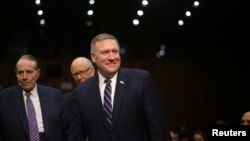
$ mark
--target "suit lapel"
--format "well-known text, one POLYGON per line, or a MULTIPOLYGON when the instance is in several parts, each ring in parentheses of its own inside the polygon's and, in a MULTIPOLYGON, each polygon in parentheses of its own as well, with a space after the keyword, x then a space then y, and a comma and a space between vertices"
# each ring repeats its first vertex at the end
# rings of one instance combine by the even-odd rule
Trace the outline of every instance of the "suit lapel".
POLYGON ((16 92, 14 92, 12 96, 14 97, 11 99, 14 99, 16 108, 18 112, 18 116, 20 117, 21 123, 23 126, 25 133, 26 131, 26 136, 27 136, 29 131, 28 130, 28 124, 27 117, 26 113, 24 100, 21 89, 20 88, 16 88, 16 92))
POLYGON ((125 69, 120 69, 120 71, 119 71, 117 80, 116 85, 114 101, 113 106, 113 113, 112 113, 113 115, 112 128, 114 127, 119 116, 120 111, 123 104, 122 104, 124 100, 124 98, 126 91, 126 87, 128 82, 127 78, 128 79, 127 73, 123 70, 125 69))
POLYGON ((39 97, 41 109, 43 124, 44 124, 43 128, 44 126, 44 131, 47 135, 48 133, 48 112, 49 114, 48 107, 49 109, 48 105, 49 106, 47 99, 47 93, 42 89, 41 88, 38 84, 37 86, 37 89, 39 97))
POLYGON ((90 85, 94 87, 90 88, 91 92, 90 95, 92 98, 92 102, 93 102, 95 106, 93 107, 96 107, 96 112, 98 113, 102 123, 105 127, 105 128, 109 130, 107 122, 105 116, 102 103, 101 96, 100 97, 99 81, 98 75, 97 73, 94 77, 93 82, 89 82, 95 85, 90 85))

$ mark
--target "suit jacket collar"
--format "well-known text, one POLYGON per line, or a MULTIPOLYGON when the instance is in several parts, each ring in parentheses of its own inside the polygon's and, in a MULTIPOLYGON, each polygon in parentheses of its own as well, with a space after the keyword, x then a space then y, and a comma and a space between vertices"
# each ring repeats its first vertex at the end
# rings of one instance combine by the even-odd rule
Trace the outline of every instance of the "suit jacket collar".
POLYGON ((124 97, 126 96, 126 92, 128 81, 128 74, 126 70, 126 69, 121 68, 118 73, 118 75, 116 85, 114 101, 113 109, 112 128, 113 129, 116 124, 117 120, 118 120, 121 109, 124 101, 124 97))
POLYGON ((16 108, 18 112, 18 116, 20 117, 21 125, 22 123, 25 133, 26 131, 26 135, 27 137, 29 132, 28 125, 27 117, 26 113, 24 100, 21 88, 18 86, 16 86, 13 93, 12 94, 12 99, 14 99, 14 101, 16 108))
POLYGON ((101 121, 106 128, 106 129, 110 129, 108 128, 108 124, 105 122, 107 122, 105 118, 102 102, 100 94, 99 83, 99 78, 98 73, 95 73, 94 78, 93 76, 93 80, 92 78, 89 83, 91 87, 88 88, 90 88, 89 95, 93 98, 92 100, 94 105, 96 105, 93 107, 96 107, 96 113, 98 113, 101 120, 101 121))
POLYGON ((48 120, 49 114, 48 116, 49 110, 48 112, 49 107, 48 100, 47 102, 48 97, 48 93, 44 90, 46 89, 42 89, 40 85, 37 85, 37 90, 40 102, 40 104, 42 116, 44 127, 44 131, 46 134, 46 136, 49 132, 48 131, 48 120))
MULTIPOLYGON (((28 125, 27 117, 26 112, 24 100, 22 90, 19 86, 16 86, 14 91, 12 95, 12 99, 14 99, 16 107, 18 112, 18 116, 20 116, 20 119, 26 133, 27 136, 29 132, 28 125)), ((48 132, 48 104, 46 104, 47 98, 47 92, 44 91, 44 89, 42 89, 40 85, 37 85, 37 90, 40 102, 41 109, 43 121, 44 127, 44 131, 48 133, 47 130, 48 132)))

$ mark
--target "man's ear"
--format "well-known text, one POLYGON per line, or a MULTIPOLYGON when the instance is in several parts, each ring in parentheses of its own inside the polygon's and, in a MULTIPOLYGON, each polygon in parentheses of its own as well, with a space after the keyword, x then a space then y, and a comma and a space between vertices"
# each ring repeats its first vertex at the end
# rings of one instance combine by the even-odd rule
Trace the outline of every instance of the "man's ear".
POLYGON ((91 53, 91 59, 94 64, 95 62, 95 54, 93 53, 91 53))

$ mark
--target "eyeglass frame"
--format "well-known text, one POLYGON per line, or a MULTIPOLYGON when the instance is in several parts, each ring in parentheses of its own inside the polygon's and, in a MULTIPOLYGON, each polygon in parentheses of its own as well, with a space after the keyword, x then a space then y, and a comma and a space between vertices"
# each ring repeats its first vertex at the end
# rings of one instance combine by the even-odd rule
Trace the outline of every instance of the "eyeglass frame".
POLYGON ((93 66, 91 66, 86 69, 82 71, 76 72, 70 75, 72 75, 72 77, 76 78, 78 75, 83 76, 81 75, 86 75, 91 68, 93 66))

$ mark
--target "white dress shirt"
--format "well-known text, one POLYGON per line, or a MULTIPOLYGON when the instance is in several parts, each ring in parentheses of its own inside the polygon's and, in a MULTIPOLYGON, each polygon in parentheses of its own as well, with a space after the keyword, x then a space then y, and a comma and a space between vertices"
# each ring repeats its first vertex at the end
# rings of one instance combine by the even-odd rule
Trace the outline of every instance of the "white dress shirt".
MULTIPOLYGON (((31 95, 30 97, 32 102, 33 102, 34 108, 35 108, 36 116, 38 127, 39 132, 44 132, 44 127, 43 122, 41 109, 40 102, 37 90, 37 85, 30 91, 31 95)), ((26 109, 26 113, 27 115, 26 99, 27 99, 26 92, 24 91, 22 91, 24 99, 24 101, 26 109)))
MULTIPOLYGON (((106 84, 105 82, 104 82, 106 78, 99 73, 99 72, 98 70, 99 80, 99 84, 100 94, 102 102, 103 105, 104 103, 104 92, 106 84)), ((111 79, 110 77, 111 82, 110 84, 112 88, 111 96, 111 100, 112 108, 113 110, 113 106, 115 91, 116 84, 117 78, 117 74, 119 73, 116 73, 111 79)))

